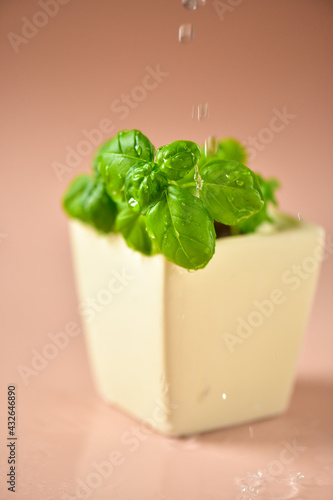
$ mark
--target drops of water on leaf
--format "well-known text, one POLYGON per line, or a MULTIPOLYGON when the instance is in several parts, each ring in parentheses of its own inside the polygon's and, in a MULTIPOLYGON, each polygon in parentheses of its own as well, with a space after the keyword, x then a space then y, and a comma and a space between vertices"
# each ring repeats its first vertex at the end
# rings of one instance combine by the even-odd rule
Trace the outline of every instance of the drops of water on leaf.
POLYGON ((191 42, 193 38, 194 34, 194 30, 192 24, 188 23, 184 24, 183 24, 179 27, 178 38, 179 42, 184 43, 186 44, 191 42))
POLYGON ((192 10, 196 10, 197 8, 205 6, 206 2, 206 0, 182 0, 182 5, 187 9, 192 10))
POLYGON ((136 151, 139 156, 141 155, 142 151, 142 150, 141 146, 137 145, 136 144, 135 149, 136 151))
POLYGON ((199 173, 199 170, 197 164, 195 167, 195 173, 194 178, 196 185, 197 189, 200 190, 201 190, 203 185, 203 181, 199 173))
POLYGON ((134 207, 138 205, 138 203, 134 198, 130 198, 128 202, 130 206, 134 208, 134 207))
POLYGON ((216 154, 218 150, 218 141, 216 136, 210 136, 205 140, 204 147, 205 154, 206 156, 210 154, 216 154))

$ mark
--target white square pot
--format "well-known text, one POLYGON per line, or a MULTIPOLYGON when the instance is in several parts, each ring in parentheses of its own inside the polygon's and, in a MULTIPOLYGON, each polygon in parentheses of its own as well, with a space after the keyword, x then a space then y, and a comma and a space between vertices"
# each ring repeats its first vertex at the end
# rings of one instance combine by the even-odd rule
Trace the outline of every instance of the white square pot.
POLYGON ((118 235, 100 236, 93 230, 75 221, 70 223, 73 252, 81 311, 85 325, 87 343, 97 389, 104 400, 126 411, 157 430, 170 435, 185 435, 233 425, 279 414, 286 409, 291 395, 296 363, 315 288, 324 246, 324 231, 320 227, 279 215, 273 231, 263 226, 259 233, 218 239, 214 256, 205 269, 191 273, 170 263, 163 256, 145 257, 131 250, 118 235))

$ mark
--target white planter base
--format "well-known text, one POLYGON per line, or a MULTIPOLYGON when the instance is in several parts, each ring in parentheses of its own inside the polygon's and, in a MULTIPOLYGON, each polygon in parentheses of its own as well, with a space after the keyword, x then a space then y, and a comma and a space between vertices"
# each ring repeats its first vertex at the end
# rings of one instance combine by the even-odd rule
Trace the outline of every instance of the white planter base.
POLYGON ((78 222, 70 222, 73 249, 81 311, 84 319, 87 342, 97 389, 103 398, 164 433, 175 436, 202 432, 276 415, 284 411, 290 399, 296 363, 311 304, 319 269, 324 241, 324 232, 320 227, 278 215, 276 231, 264 229, 258 234, 217 239, 215 256, 204 270, 188 272, 166 261, 163 256, 145 257, 129 249, 119 235, 101 236, 78 222))

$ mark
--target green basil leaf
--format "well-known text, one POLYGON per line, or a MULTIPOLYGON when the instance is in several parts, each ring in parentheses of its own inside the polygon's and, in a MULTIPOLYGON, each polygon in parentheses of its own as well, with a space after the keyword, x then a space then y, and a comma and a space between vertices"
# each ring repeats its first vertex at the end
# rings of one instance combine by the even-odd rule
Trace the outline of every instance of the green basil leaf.
POLYGON ((116 205, 106 192, 103 180, 87 175, 80 175, 71 182, 63 198, 63 205, 64 209, 69 216, 80 220, 92 226, 99 231, 105 233, 110 233, 113 229, 117 211, 116 205))
POLYGON ((196 143, 189 141, 175 141, 158 149, 156 153, 156 162, 160 167, 161 171, 165 174, 168 179, 173 180, 178 180, 185 176, 198 162, 201 154, 200 148, 196 143))
POLYGON ((131 168, 136 165, 143 165, 154 160, 155 149, 147 137, 137 130, 133 130, 127 131, 125 130, 118 133, 113 139, 102 145, 95 155, 94 163, 95 167, 100 173, 106 184, 107 191, 114 200, 124 201, 124 186, 126 175, 131 168))
POLYGON ((104 233, 108 233, 113 230, 117 212, 117 207, 115 203, 106 192, 104 182, 101 180, 92 185, 89 190, 85 193, 85 208, 89 215, 90 220, 90 224, 98 230, 104 233))
POLYGON ((158 169, 158 165, 152 162, 146 164, 134 167, 127 174, 125 182, 125 197, 128 204, 134 211, 144 213, 153 205, 158 202, 168 184, 167 178, 158 169))
POLYGON ((64 210, 70 217, 78 219, 84 222, 89 222, 89 215, 85 208, 84 201, 84 194, 86 190, 91 184, 91 176, 87 174, 83 174, 78 176, 71 181, 62 199, 62 205, 64 210))
POLYGON ((203 165, 200 171, 202 185, 199 191, 199 196, 208 212, 213 219, 227 225, 236 225, 241 221, 246 219, 259 211, 264 206, 264 201, 257 177, 249 168, 237 162, 217 159, 212 159, 203 165))
POLYGON ((274 178, 266 179, 264 179, 261 175, 257 173, 257 176, 261 190, 264 196, 265 202, 270 202, 277 207, 278 203, 276 197, 275 192, 280 186, 280 184, 278 180, 274 178))
POLYGON ((128 246, 133 249, 140 252, 145 255, 151 255, 153 250, 152 242, 147 231, 145 217, 139 213, 134 212, 131 208, 125 206, 119 213, 116 220, 116 228, 123 236, 128 246))
POLYGON ((237 224, 237 227, 241 232, 246 233, 254 232, 258 226, 265 222, 273 222, 273 221, 269 214, 268 209, 270 203, 277 206, 277 201, 275 196, 275 192, 280 186, 279 182, 273 178, 265 180, 260 174, 256 174, 259 182, 260 187, 264 197, 264 205, 262 209, 254 215, 250 217, 244 221, 237 224))
POLYGON ((245 148, 239 142, 234 139, 230 138, 226 138, 218 142, 218 146, 217 157, 221 159, 232 161, 236 161, 242 164, 245 164, 247 160, 247 156, 245 148))
POLYGON ((206 266, 214 254, 215 248, 215 234, 213 222, 199 199, 180 187, 175 185, 170 185, 159 202, 154 206, 148 210, 146 217, 147 228, 150 235, 156 242, 157 247, 161 253, 163 253, 168 260, 186 269, 200 269, 206 266))
POLYGON ((195 196, 198 196, 198 189, 200 185, 200 178, 198 168, 196 165, 185 177, 176 181, 171 182, 185 189, 190 193, 195 196))

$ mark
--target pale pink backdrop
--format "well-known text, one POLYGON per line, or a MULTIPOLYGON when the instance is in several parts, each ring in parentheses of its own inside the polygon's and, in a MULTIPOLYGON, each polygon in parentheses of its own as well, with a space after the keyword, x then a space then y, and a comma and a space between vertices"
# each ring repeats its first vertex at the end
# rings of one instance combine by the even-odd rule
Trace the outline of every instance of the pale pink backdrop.
MULTIPOLYGON (((66 348, 24 384, 17 367, 31 367, 32 349, 39 351, 49 342, 48 334, 63 330, 70 320, 79 324, 66 221, 60 207, 60 199, 69 180, 89 168, 91 154, 81 149, 86 131, 103 127, 95 141, 100 142, 121 129, 139 128, 158 146, 176 139, 189 139, 202 143, 208 135, 233 136, 249 144, 250 137, 259 138, 249 166, 267 176, 277 176, 283 184, 278 196, 282 210, 325 226, 331 250, 333 239, 332 211, 333 105, 332 77, 333 3, 329 0, 233 0, 219 1, 207 0, 206 6, 195 11, 186 10, 179 0, 65 0, 59 1, 2 0, 0 7, 1 23, 1 134, 2 148, 0 197, 1 327, 1 462, 0 499, 12 498, 6 487, 6 387, 13 383, 17 385, 18 408, 18 469, 16 498, 41 499, 75 498, 78 478, 85 479, 93 469, 92 461, 100 462, 119 446, 119 437, 136 423, 102 404, 95 394, 89 370, 83 335, 72 338, 66 348), (194 40, 187 45, 178 43, 178 25, 191 22, 194 28, 194 40), (192 105, 209 102, 209 118, 202 121, 192 118, 192 105), (132 108, 118 110, 124 93, 138 96, 132 108), (69 150, 81 151, 72 170, 66 156, 69 150), (286 112, 284 125, 274 131, 274 115, 286 112), (163 75, 154 80, 145 75, 157 68, 163 75), (145 92, 136 88, 144 83, 151 88, 145 92), (66 166, 60 176, 59 164, 66 166)), ((285 417, 178 442, 150 434, 134 455, 126 455, 124 464, 83 498, 184 500, 244 499, 234 477, 254 473, 278 457, 285 442, 298 438, 304 449, 284 471, 283 478, 292 470, 305 474, 308 485, 301 498, 333 499, 332 400, 333 365, 332 302, 333 259, 331 255, 324 263, 298 367, 296 388, 289 412, 285 417)))

